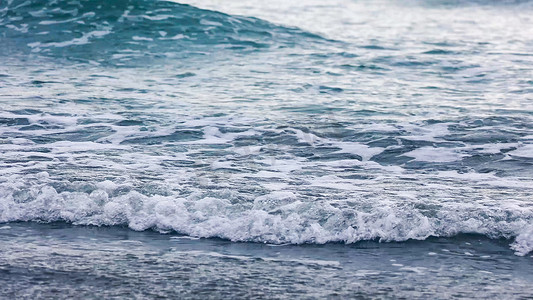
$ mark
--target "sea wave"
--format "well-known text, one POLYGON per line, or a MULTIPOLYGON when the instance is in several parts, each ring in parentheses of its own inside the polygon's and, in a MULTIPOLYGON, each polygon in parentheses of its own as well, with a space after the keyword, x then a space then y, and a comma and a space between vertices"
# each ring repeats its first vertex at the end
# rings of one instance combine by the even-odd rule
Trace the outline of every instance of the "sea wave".
POLYGON ((426 199, 419 201, 408 201, 394 200, 346 202, 316 199, 310 202, 296 193, 285 191, 276 191, 260 196, 249 202, 240 202, 230 197, 231 191, 219 191, 218 196, 199 193, 179 195, 150 194, 138 192, 131 186, 110 181, 95 181, 73 182, 63 186, 57 182, 45 171, 36 174, 23 176, 17 175, 3 176, 0 187, 0 222, 27 221, 51 222, 64 221, 78 225, 125 226, 138 231, 151 229, 162 232, 176 232, 190 236, 208 238, 217 237, 233 241, 281 244, 322 244, 332 242, 353 243, 364 240, 394 241, 421 240, 431 237, 446 237, 466 233, 482 234, 492 238, 502 238, 515 239, 511 246, 517 255, 525 255, 533 250, 533 238, 531 226, 533 219, 533 211, 528 207, 529 203, 510 201, 504 206, 496 206, 481 202, 430 201, 426 199))
POLYGON ((197 237, 218 237, 230 240, 284 244, 343 242, 352 243, 363 240, 399 241, 471 233, 514 240, 511 248, 522 256, 533 249, 532 168, 533 135, 529 51, 529 36, 520 30, 530 16, 518 9, 451 9, 379 5, 366 12, 364 4, 306 6, 308 10, 291 9, 275 18, 244 12, 277 22, 301 12, 307 15, 302 24, 288 22, 308 31, 270 23, 257 18, 236 16, 190 6, 166 1, 132 0, 62 1, 13 0, 0 2, 0 217, 0 222, 34 221, 49 222, 62 221, 81 225, 124 226, 137 230, 171 231, 197 237), (317 32, 343 42, 336 43, 307 32, 317 32), (496 17, 507 22, 488 27, 496 17), (415 23, 407 22, 405 16, 416 16, 415 23), (359 12, 362 22, 351 22, 359 12), (163 66, 151 62, 170 62, 163 66), (324 33, 318 27, 330 28, 324 33))
POLYGON ((36 1, 10 0, 0 3, 0 41, 4 44, 0 53, 4 55, 19 53, 26 55, 30 52, 48 56, 58 57, 81 61, 117 64, 139 60, 153 60, 169 58, 178 58, 216 53, 226 50, 253 51, 274 47, 291 47, 303 40, 318 42, 322 40, 319 36, 294 28, 280 26, 252 17, 234 16, 168 1, 134 0, 104 1, 36 1))

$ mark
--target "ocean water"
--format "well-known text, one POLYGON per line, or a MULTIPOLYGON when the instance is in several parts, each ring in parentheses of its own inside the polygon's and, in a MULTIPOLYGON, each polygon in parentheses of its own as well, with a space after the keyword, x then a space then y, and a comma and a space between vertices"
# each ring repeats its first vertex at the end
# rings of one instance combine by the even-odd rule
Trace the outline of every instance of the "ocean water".
POLYGON ((0 297, 148 297, 217 298, 221 297, 308 298, 533 298, 533 1, 415 0, 380 0, 224 1, 88 0, 70 1, 0 0, 0 258, 0 297))

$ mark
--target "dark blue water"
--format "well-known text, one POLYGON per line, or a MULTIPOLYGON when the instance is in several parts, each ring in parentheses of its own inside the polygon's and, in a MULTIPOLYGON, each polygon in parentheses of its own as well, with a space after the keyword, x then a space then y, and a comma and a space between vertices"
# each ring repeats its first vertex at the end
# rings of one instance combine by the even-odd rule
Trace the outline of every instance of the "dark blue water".
POLYGON ((531 297, 530 254, 533 244, 533 1, 403 1, 307 0, 296 3, 247 1, 224 3, 215 0, 165 1, 143 0, 95 1, 14 1, 0 1, 0 222, 4 256, 0 257, 4 295, 19 296, 67 297, 77 291, 88 297, 140 297, 173 296, 194 297, 231 295, 279 298, 288 293, 308 298, 331 297, 531 297), (158 270, 172 276, 186 276, 175 267, 178 261, 187 261, 191 282, 168 285, 158 270), (169 263, 164 256, 178 235, 206 239, 189 241, 169 263), (71 258, 50 265, 57 247, 80 254, 79 265, 68 265, 71 258), (324 265, 272 262, 262 258, 273 256, 336 262, 324 265), (114 265, 109 262, 122 255, 149 256, 156 252, 153 265, 142 260, 114 265), (131 273, 110 286, 98 277, 115 272, 131 273), (241 288, 225 281, 221 274, 234 274, 246 282, 241 288), (134 293, 128 286, 137 286, 138 274, 147 274, 142 290, 134 293), (121 242, 126 234, 137 243, 149 245, 133 249, 121 242), (92 260, 104 260, 102 270, 78 268, 89 268, 92 260), (78 280, 84 276, 98 278, 85 284, 78 280), (21 286, 33 286, 27 294, 18 292, 21 286), (66 277, 73 278, 65 287, 58 285, 66 277), (240 257, 228 264, 224 255, 240 257), (266 283, 280 279, 274 289, 266 283), (405 267, 410 277, 395 269, 405 267), (377 264, 365 265, 372 256, 377 264))

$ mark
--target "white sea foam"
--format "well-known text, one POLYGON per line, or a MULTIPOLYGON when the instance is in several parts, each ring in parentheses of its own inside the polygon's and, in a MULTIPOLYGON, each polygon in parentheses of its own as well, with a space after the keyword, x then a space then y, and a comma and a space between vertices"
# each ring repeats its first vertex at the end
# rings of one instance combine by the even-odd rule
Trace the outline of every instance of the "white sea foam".
MULTIPOLYGON (((44 124, 54 129, 26 130, 23 137, 5 137, 0 143, 1 159, 18 161, 0 171, 0 222, 36 220, 45 221, 65 221, 77 224, 110 225, 126 225, 135 230, 155 229, 163 232, 174 231, 194 237, 220 237, 235 241, 250 241, 283 244, 342 242, 351 243, 363 240, 400 241, 438 236, 450 236, 461 233, 478 233, 493 237, 516 238, 511 247, 521 256, 531 251, 531 231, 527 226, 533 221, 533 214, 524 197, 509 198, 506 194, 500 197, 495 187, 504 187, 525 195, 532 182, 527 178, 501 177, 493 173, 459 172, 455 170, 421 173, 395 165, 384 165, 372 160, 373 156, 384 151, 383 147, 371 147, 361 143, 322 138, 292 129, 285 131, 259 125, 250 130, 245 118, 191 118, 175 123, 145 126, 141 125, 120 126, 115 123, 126 119, 120 115, 105 113, 93 116, 93 122, 83 125, 83 116, 57 116, 44 113, 30 115, 2 112, 0 117, 8 119, 24 118, 31 124, 44 124), (298 139, 297 147, 314 152, 324 146, 337 147, 331 153, 353 153, 364 159, 311 160, 292 154, 292 145, 250 143, 245 146, 236 146, 238 140, 282 134, 286 132, 298 139), (55 141, 36 143, 32 139, 44 134, 63 134, 92 128, 94 125, 111 129, 106 135, 93 141, 55 141), (107 179, 86 177, 84 182, 68 181, 66 176, 41 172, 33 174, 34 170, 60 169, 71 164, 77 170, 89 167, 106 169, 103 174, 116 174, 107 179), (164 142, 166 138, 185 128, 203 133, 197 138, 184 142, 164 142), (162 138, 162 146, 130 143, 135 139, 162 138), (223 146, 223 154, 196 158, 204 151, 209 151, 223 146), (205 170, 181 165, 184 161, 205 164, 205 170), (152 190, 150 186, 159 182, 166 187, 152 190)), ((508 143, 474 145, 457 148, 421 147, 403 155, 427 162, 453 162, 473 151, 496 153, 517 147, 508 154, 527 152, 529 145, 508 143)), ((0 127, 2 133, 20 133, 20 126, 0 127)), ((84 176, 83 171, 74 171, 71 176, 84 176)))
POLYGON ((137 41, 153 41, 153 38, 145 37, 138 36, 134 36, 133 35, 132 40, 137 41))
MULTIPOLYGON (((519 11, 503 12, 488 5, 473 19, 456 9, 423 9, 416 7, 387 9, 347 0, 329 10, 321 3, 301 9, 302 3, 275 0, 276 5, 255 0, 254 5, 214 1, 216 9, 239 10, 241 15, 261 16, 290 27, 272 31, 276 25, 267 24, 248 35, 246 22, 262 25, 261 20, 219 15, 199 20, 202 31, 193 26, 186 36, 176 20, 173 13, 137 14, 133 8, 116 13, 120 24, 88 23, 95 16, 73 10, 59 19, 47 18, 45 10, 32 12, 39 33, 21 40, 36 52, 47 52, 13 62, 8 56, 0 68, 2 87, 0 121, 0 222, 32 220, 127 226, 135 230, 175 231, 193 237, 219 237, 231 240, 289 244, 339 242, 351 243, 363 240, 399 241, 469 233, 514 239, 512 247, 520 256, 531 251, 531 178, 528 164, 532 150, 527 75, 528 65, 511 54, 505 41, 516 40, 514 53, 525 54, 529 36, 516 21, 529 16, 519 11), (118 27, 127 30, 125 45, 94 51, 93 43, 119 34, 118 27), (501 28, 491 27, 492 35, 480 34, 479 29, 504 13, 508 22, 501 28), (434 49, 438 43, 468 56, 416 53, 434 49), (265 46, 253 51, 238 50, 261 36, 267 36, 265 46), (434 33, 450 25, 456 34, 444 42, 434 33), (152 36, 129 25, 155 24, 152 36), (398 44, 398 36, 410 36, 414 29, 418 39, 398 44), (320 86, 340 86, 336 93, 322 93, 320 86), (300 32, 293 26, 323 35, 326 39, 300 32), (411 18, 397 19, 398 12, 410 12, 411 18), (481 45, 491 45, 494 51, 489 57, 481 45), (58 34, 54 25, 71 27, 58 34), (430 20, 436 26, 413 26, 430 20), (353 12, 364 18, 353 24, 353 12), (451 26, 446 17, 458 18, 451 26), (387 17, 374 18, 378 11, 387 17), (288 42, 276 42, 287 35, 288 42), (115 60, 123 64, 111 68, 115 60)), ((20 36, 32 32, 16 15, 5 31, 20 36)))
POLYGON ((65 20, 57 21, 59 20, 44 20, 39 22, 40 25, 52 25, 66 23, 77 21, 83 18, 90 18, 95 16, 95 13, 93 12, 87 12, 89 13, 84 13, 82 16, 65 20))
POLYGON ((374 156, 382 152, 384 149, 380 147, 370 147, 366 145, 360 143, 352 142, 333 142, 331 144, 342 149, 334 153, 352 153, 361 156, 364 161, 368 160, 374 156))
POLYGON ((452 148, 448 148, 438 147, 440 148, 432 147, 422 147, 406 153, 403 155, 415 158, 415 160, 419 161, 430 162, 453 162, 459 160, 466 155, 461 153, 456 149, 452 148))
POLYGON ((92 192, 59 192, 45 182, 50 180, 45 172, 40 175, 20 180, 20 176, 12 175, 0 182, 0 222, 37 220, 48 221, 67 221, 76 224, 111 225, 126 225, 135 230, 157 229, 165 232, 170 230, 196 237, 220 237, 235 241, 250 241, 283 244, 342 242, 351 243, 362 240, 379 239, 383 241, 403 241, 409 239, 424 239, 430 236, 448 236, 460 233, 477 233, 495 237, 517 237, 512 247, 520 256, 532 251, 532 229, 527 226, 533 219, 533 212, 521 203, 495 207, 480 203, 432 202, 440 207, 430 213, 414 207, 423 203, 413 198, 415 194, 410 193, 405 201, 413 205, 400 205, 383 199, 376 203, 363 201, 357 206, 349 207, 334 205, 336 201, 302 201, 302 196, 294 192, 276 191, 256 198, 252 206, 231 202, 226 199, 210 197, 187 197, 154 195, 147 196, 134 191, 113 196, 119 185, 110 181, 97 182, 92 192))
POLYGON ((401 138, 410 140, 419 141, 431 141, 433 142, 440 141, 440 137, 444 136, 449 134, 450 132, 448 128, 453 123, 438 123, 434 124, 425 126, 418 126, 414 124, 404 124, 400 127, 403 129, 409 131, 410 135, 406 135, 401 138))
POLYGON ((312 133, 303 132, 302 130, 292 129, 295 131, 298 142, 308 144, 314 146, 322 145, 333 146, 341 149, 334 153, 348 153, 355 154, 361 156, 364 161, 368 160, 374 156, 382 152, 384 149, 380 147, 370 147, 364 144, 356 142, 343 142, 319 137, 312 133))
POLYGON ((518 147, 518 149, 511 151, 508 154, 512 156, 522 157, 529 158, 533 158, 533 144, 526 144, 518 147))
POLYGON ((28 45, 29 47, 37 49, 51 47, 56 47, 60 48, 65 47, 78 45, 82 45, 90 43, 90 40, 94 38, 101 38, 111 33, 111 29, 104 29, 102 30, 96 30, 89 32, 83 33, 82 37, 72 39, 67 41, 42 43, 41 42, 29 43, 28 45))
POLYGON ((514 243, 510 246, 515 252, 517 255, 524 256, 533 251, 533 225, 530 224, 530 225, 522 230, 516 238, 514 243))

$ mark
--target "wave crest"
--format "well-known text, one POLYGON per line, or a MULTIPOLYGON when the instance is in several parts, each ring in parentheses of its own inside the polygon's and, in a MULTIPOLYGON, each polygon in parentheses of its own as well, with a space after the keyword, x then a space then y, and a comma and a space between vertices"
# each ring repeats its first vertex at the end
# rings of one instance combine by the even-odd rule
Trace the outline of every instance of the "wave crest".
POLYGON ((0 5, 0 34, 3 50, 12 53, 23 51, 58 57, 87 61, 123 63, 135 59, 182 58, 196 54, 217 53, 224 49, 248 51, 256 51, 264 48, 293 46, 301 39, 320 39, 319 37, 302 31, 298 29, 279 26, 251 17, 234 16, 167 1, 128 0, 108 1, 101 0, 65 1, 10 0, 0 5))
POLYGON ((209 238, 216 237, 234 241, 257 242, 278 244, 289 243, 295 244, 314 243, 321 244, 331 242, 353 243, 364 240, 403 241, 411 239, 422 240, 432 236, 452 236, 465 233, 481 234, 493 238, 517 238, 511 246, 519 256, 532 251, 532 229, 527 227, 533 219, 532 211, 518 207, 498 208, 470 203, 451 203, 432 208, 406 204, 402 205, 385 201, 379 203, 362 201, 360 206, 350 207, 336 207, 327 201, 305 201, 292 192, 274 192, 258 197, 251 203, 234 202, 228 195, 208 196, 193 193, 187 196, 173 195, 147 195, 110 181, 83 183, 83 188, 73 183, 71 188, 63 191, 56 189, 48 181, 48 174, 43 172, 33 176, 32 180, 12 177, 0 184, 0 222, 25 221, 39 221, 46 222, 63 221, 81 225, 114 226, 127 226, 134 230, 152 229, 163 232, 173 231, 192 236, 209 238))

